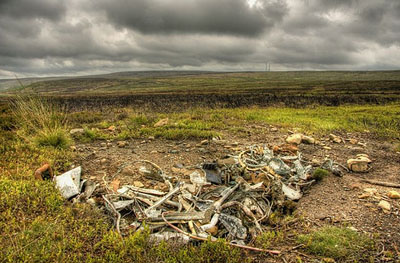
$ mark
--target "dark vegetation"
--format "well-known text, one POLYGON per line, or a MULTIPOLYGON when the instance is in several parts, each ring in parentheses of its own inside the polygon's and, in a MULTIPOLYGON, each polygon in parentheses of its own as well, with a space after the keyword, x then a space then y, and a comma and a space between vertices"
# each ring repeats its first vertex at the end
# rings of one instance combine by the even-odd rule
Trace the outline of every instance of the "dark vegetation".
MULTIPOLYGON (((48 96, 71 109, 79 110, 110 106, 122 107, 139 105, 144 108, 163 112, 167 110, 171 111, 184 110, 190 107, 206 107, 210 108, 254 106, 275 106, 302 107, 310 105, 321 105, 334 106, 346 104, 381 104, 398 101, 400 97, 400 71, 370 72, 257 72, 223 73, 201 72, 184 72, 127 72, 85 77, 37 81, 25 86, 25 91, 33 91, 48 96)), ((7 95, 13 94, 13 90, 8 90, 7 95)))

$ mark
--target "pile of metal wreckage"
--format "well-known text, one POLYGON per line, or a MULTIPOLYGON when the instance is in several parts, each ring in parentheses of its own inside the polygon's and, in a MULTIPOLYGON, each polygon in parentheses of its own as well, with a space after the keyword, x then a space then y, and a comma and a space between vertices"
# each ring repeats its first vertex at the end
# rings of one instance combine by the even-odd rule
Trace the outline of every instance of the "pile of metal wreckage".
MULTIPOLYGON (((101 197, 102 202, 92 203, 106 211, 113 219, 116 230, 122 235, 148 227, 152 233, 150 237, 156 242, 163 240, 171 240, 184 244, 192 239, 199 240, 215 240, 219 238, 225 238, 234 246, 260 251, 266 251, 250 246, 258 235, 268 228, 271 214, 275 212, 287 213, 291 202, 299 200, 305 188, 309 187, 315 181, 311 177, 313 166, 304 164, 299 153, 273 151, 264 146, 255 145, 237 155, 231 155, 219 160, 209 163, 203 163, 193 169, 188 177, 167 175, 159 166, 152 162, 143 160, 137 161, 143 164, 139 169, 145 180, 154 180, 161 181, 167 185, 168 192, 129 185, 124 185, 113 192, 107 184, 105 190, 92 182, 86 180, 80 181, 80 166, 60 176, 55 177, 56 185, 65 198, 90 202, 92 196, 101 197)), ((340 173, 341 166, 329 160, 322 165, 335 173, 340 173)), ((267 251, 276 254, 280 251, 267 251)))

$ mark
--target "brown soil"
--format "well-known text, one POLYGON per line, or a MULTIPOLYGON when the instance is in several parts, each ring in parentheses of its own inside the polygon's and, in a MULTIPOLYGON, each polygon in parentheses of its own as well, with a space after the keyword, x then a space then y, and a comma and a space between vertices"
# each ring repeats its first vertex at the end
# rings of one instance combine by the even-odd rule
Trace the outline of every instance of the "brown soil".
MULTIPOLYGON (((346 164, 346 160, 360 153, 367 153, 373 161, 369 173, 345 173, 343 177, 329 176, 319 183, 312 186, 298 203, 296 212, 310 228, 326 225, 346 225, 354 227, 359 231, 371 234, 378 234, 379 248, 396 253, 397 248, 400 244, 400 219, 399 215, 400 205, 400 199, 395 200, 387 198, 387 192, 397 189, 361 183, 360 179, 364 178, 400 184, 400 154, 396 153, 390 144, 373 139, 367 134, 342 134, 342 138, 355 138, 366 146, 353 145, 348 142, 339 144, 331 142, 325 138, 317 138, 333 149, 327 151, 319 145, 300 144, 299 148, 304 160, 316 159, 322 162, 327 156, 339 163, 346 164), (359 198, 365 188, 376 188, 379 192, 374 196, 363 199, 359 198), (389 214, 377 206, 380 200, 386 200, 391 204, 392 208, 389 214)), ((83 169, 83 178, 91 178, 103 186, 105 180, 109 185, 113 179, 119 179, 121 184, 131 184, 135 181, 140 181, 147 187, 163 189, 164 184, 142 178, 137 170, 143 163, 136 163, 137 160, 148 160, 157 164, 168 174, 177 175, 188 178, 188 172, 177 173, 185 169, 175 169, 174 166, 182 165, 186 167, 196 166, 206 161, 212 161, 230 154, 236 154, 242 149, 255 144, 272 146, 282 144, 287 134, 286 130, 282 129, 277 132, 271 132, 268 126, 250 127, 258 133, 250 132, 248 136, 225 136, 226 144, 219 144, 212 141, 207 145, 200 145, 200 140, 175 141, 159 139, 131 140, 127 146, 121 148, 117 146, 117 142, 109 142, 107 147, 104 141, 87 144, 77 145, 78 155, 75 165, 81 165, 83 169)), ((306 263, 307 259, 303 253, 292 251, 282 255, 287 262, 294 262, 295 256, 301 256, 306 263)), ((277 249, 287 250, 289 247, 277 249)), ((290 244, 291 248, 297 244, 290 244)))

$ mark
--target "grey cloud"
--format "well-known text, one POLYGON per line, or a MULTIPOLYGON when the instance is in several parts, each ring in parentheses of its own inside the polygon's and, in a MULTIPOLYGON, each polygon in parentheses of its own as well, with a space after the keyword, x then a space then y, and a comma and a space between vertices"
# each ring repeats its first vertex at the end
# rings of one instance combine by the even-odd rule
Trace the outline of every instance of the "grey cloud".
POLYGON ((0 0, 0 15, 8 16, 14 18, 22 19, 37 18, 43 18, 53 20, 57 20, 61 18, 65 14, 66 8, 66 1, 58 0, 0 0))
POLYGON ((117 0, 113 1, 99 0, 0 0, 0 78, 16 73, 20 76, 26 75, 85 74, 126 70, 163 69, 262 70, 266 61, 274 64, 273 68, 288 69, 397 69, 400 65, 400 1, 393 0, 253 0, 251 6, 244 0, 117 0))
POLYGON ((109 19, 118 26, 125 27, 147 34, 194 33, 219 34, 241 35, 248 36, 256 36, 273 27, 275 21, 280 21, 286 13, 287 9, 285 3, 279 0, 272 1, 264 0, 258 0, 258 5, 251 7, 243 0, 178 0, 174 1, 168 0, 135 0, 131 1, 119 0, 114 1, 102 0, 95 0, 95 7, 103 10, 109 19))

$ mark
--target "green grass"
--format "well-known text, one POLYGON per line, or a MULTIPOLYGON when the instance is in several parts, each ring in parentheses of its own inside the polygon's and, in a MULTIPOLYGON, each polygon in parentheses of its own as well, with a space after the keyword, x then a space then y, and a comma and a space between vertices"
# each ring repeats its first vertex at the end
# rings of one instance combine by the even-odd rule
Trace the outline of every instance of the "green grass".
MULTIPOLYGON (((121 139, 154 137, 170 139, 209 138, 222 133, 231 133, 246 136, 249 124, 270 124, 289 129, 296 128, 303 132, 321 135, 333 132, 369 132, 377 138, 390 139, 400 139, 400 106, 392 104, 381 106, 350 106, 328 107, 313 107, 301 109, 268 107, 264 108, 207 109, 191 109, 186 112, 180 113, 163 114, 151 112, 145 114, 127 110, 124 119, 118 120, 115 115, 105 116, 103 120, 88 125, 87 127, 99 128, 95 131, 88 131, 87 137, 91 139, 109 139, 113 137, 121 139), (169 123, 162 127, 153 127, 156 122, 164 117, 169 117, 169 123), (112 125, 117 126, 117 131, 114 135, 105 129, 112 125)), ((253 129, 252 132, 260 132, 253 129)))
POLYGON ((331 173, 327 170, 320 168, 316 168, 318 169, 315 169, 312 175, 312 179, 316 180, 317 182, 320 181, 321 181, 331 173))
POLYGON ((330 227, 324 227, 309 234, 298 236, 298 243, 303 244, 308 253, 324 257, 335 258, 333 259, 340 260, 345 259, 352 262, 356 261, 363 262, 368 258, 368 251, 372 251, 374 248, 374 244, 373 240, 366 236, 348 228, 340 227, 330 227))

